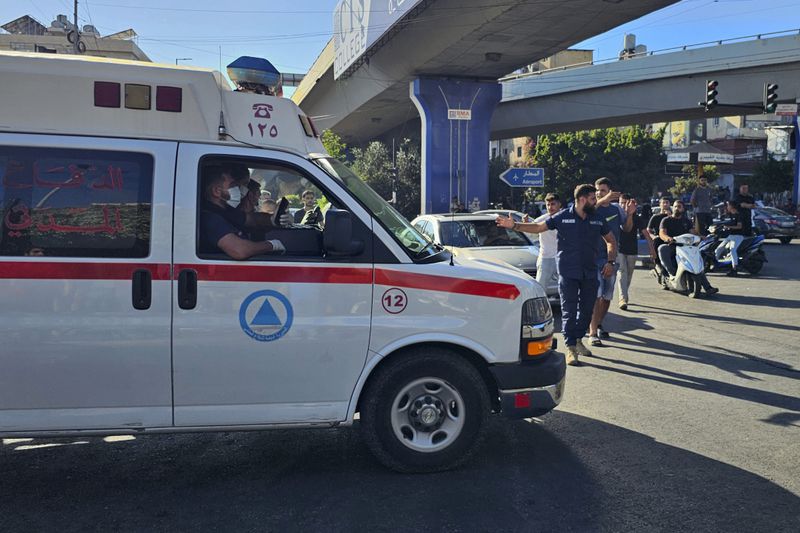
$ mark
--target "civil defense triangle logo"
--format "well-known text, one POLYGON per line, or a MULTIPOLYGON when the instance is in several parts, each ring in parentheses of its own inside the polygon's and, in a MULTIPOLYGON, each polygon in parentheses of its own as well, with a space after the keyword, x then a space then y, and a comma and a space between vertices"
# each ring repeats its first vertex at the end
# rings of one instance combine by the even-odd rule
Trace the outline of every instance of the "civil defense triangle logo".
POLYGON ((290 302, 286 296, 274 290, 261 290, 251 294, 242 302, 239 312, 239 321, 241 329, 249 336, 255 340, 265 342, 276 340, 284 336, 290 330, 293 320, 293 310, 290 302))

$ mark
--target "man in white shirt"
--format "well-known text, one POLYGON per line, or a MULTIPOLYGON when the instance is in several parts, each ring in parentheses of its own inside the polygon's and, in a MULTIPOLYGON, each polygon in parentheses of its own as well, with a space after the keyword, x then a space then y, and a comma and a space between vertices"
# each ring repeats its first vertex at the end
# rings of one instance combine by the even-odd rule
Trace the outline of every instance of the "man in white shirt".
MULTIPOLYGON (((548 287, 558 283, 558 274, 556 265, 557 245, 557 230, 548 230, 539 234, 540 251, 537 261, 537 267, 536 280, 546 291, 548 287)), ((561 210, 561 202, 559 196, 553 192, 546 195, 545 201, 547 212, 534 220, 534 222, 539 223, 543 222, 561 210)))

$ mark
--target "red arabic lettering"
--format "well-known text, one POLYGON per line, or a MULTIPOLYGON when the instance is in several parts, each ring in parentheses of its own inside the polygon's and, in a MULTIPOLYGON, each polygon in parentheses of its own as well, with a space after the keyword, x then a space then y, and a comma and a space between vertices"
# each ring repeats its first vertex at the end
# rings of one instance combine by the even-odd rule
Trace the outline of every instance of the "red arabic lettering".
MULTIPOLYGON (((34 182, 38 187, 55 188, 76 188, 81 186, 84 181, 84 171, 75 165, 70 165, 68 169, 70 176, 66 181, 60 182, 48 181, 39 177, 39 167, 38 163, 34 163, 33 168, 34 178, 34 182)), ((49 173, 54 169, 51 169, 46 172, 49 173)))
POLYGON ((270 128, 269 133, 271 138, 277 137, 278 133, 277 127, 274 125, 270 128))
POLYGON ((30 211, 28 207, 24 205, 18 205, 11 208, 7 213, 4 219, 5 224, 8 229, 17 232, 21 230, 29 228, 32 224, 32 220, 30 216, 30 211), (11 219, 17 219, 15 221, 11 219))

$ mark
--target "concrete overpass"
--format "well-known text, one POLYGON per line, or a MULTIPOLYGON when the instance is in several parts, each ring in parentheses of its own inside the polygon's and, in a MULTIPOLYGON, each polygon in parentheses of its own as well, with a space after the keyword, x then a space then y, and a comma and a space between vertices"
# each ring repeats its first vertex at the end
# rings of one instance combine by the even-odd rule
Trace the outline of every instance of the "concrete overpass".
POLYGON ((643 56, 626 60, 502 79, 502 99, 492 116, 490 137, 496 139, 636 124, 758 113, 752 108, 719 106, 707 113, 696 103, 704 99, 706 79, 718 80, 718 101, 722 104, 761 106, 764 82, 778 83, 779 102, 792 103, 800 101, 800 36, 796 33, 788 36, 745 41, 661 54, 643 56))
POLYGON ((671 0, 428 0, 420 4, 421 9, 411 12, 398 24, 399 28, 386 43, 368 56, 368 60, 346 78, 333 80, 334 50, 333 39, 323 50, 292 97, 322 129, 332 129, 349 143, 360 143, 378 137, 384 132, 408 121, 409 83, 420 77, 431 77, 495 82, 498 78, 534 61, 550 56, 576 43, 676 2, 671 0))
POLYGON ((377 10, 372 4, 342 0, 337 8, 336 24, 347 27, 347 38, 351 43, 353 35, 366 35, 371 44, 336 80, 334 75, 336 51, 332 42, 326 46, 292 97, 324 129, 332 129, 350 143, 361 144, 407 122, 417 113, 408 104, 410 96, 422 119, 422 212, 447 211, 452 195, 467 203, 476 196, 485 206, 488 189, 488 156, 489 124, 492 113, 501 96, 498 78, 536 60, 550 56, 576 43, 671 4, 678 0, 409 0, 387 4, 390 11, 404 4, 408 10, 375 41, 364 10, 377 10), (343 7, 349 11, 344 17, 339 10, 343 7))

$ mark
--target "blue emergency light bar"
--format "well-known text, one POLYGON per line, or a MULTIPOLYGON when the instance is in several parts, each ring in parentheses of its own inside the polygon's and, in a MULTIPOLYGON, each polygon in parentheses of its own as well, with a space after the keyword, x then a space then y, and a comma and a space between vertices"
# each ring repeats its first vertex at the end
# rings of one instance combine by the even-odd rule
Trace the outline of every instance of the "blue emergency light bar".
POLYGON ((283 82, 281 73, 266 59, 247 56, 242 56, 227 66, 227 73, 232 82, 236 85, 239 91, 276 96, 282 96, 282 86, 283 82))

